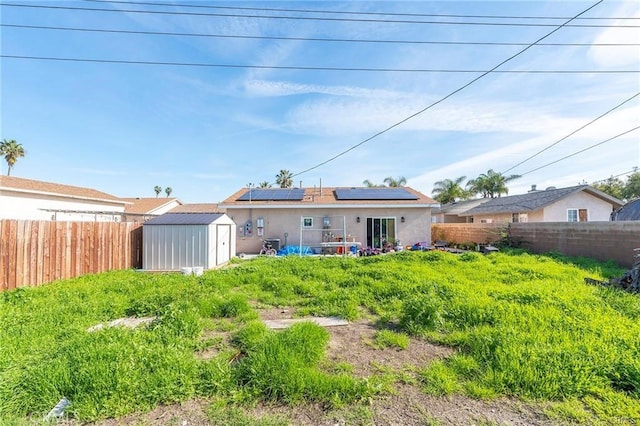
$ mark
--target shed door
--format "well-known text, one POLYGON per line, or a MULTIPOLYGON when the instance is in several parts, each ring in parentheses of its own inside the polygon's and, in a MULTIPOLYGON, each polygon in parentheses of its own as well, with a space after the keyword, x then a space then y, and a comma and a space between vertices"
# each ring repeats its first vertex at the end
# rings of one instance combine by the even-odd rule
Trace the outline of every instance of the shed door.
POLYGON ((230 259, 231 241, 231 225, 217 225, 217 233, 216 256, 216 264, 219 265, 225 263, 230 259))

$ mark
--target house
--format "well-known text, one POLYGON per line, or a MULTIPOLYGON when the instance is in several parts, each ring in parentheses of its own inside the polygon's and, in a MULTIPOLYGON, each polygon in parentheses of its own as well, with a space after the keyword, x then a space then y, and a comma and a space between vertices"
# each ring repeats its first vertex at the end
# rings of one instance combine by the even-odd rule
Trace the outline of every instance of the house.
POLYGON ((143 269, 148 270, 180 270, 184 268, 195 268, 210 269, 225 264, 235 254, 236 232, 236 225, 225 213, 167 213, 143 223, 143 269))
POLYGON ((242 188, 218 205, 238 224, 237 241, 237 252, 256 253, 260 251, 263 240, 269 239, 277 246, 289 246, 310 247, 316 252, 320 249, 340 249, 340 243, 350 243, 349 248, 356 246, 382 248, 387 244, 431 242, 431 209, 440 205, 429 197, 409 187, 391 188, 336 188, 323 187, 317 188, 256 189, 252 188, 242 188))
POLYGON ((120 198, 130 204, 125 207, 124 215, 122 220, 130 222, 144 222, 150 219, 161 215, 183 204, 176 198, 159 198, 155 197, 143 198, 139 197, 137 198, 120 198))
POLYGON ((15 177, 3 176, 0 179, 0 219, 42 220, 120 222, 125 209, 130 203, 114 196, 94 189, 15 177))
POLYGON ((433 209, 432 214, 432 223, 468 223, 472 218, 460 215, 473 208, 488 201, 488 198, 482 198, 478 199, 459 201, 442 205, 438 208, 433 209))
POLYGON ((189 204, 184 204, 177 206, 170 210, 171 213, 216 213, 220 212, 217 204, 213 203, 191 203, 189 204))
POLYGON ((551 187, 544 190, 532 190, 525 194, 489 199, 485 202, 469 209, 458 215, 468 218, 468 222, 480 223, 535 222, 564 222, 609 221, 611 213, 622 205, 622 201, 596 189, 588 185, 580 185, 566 188, 559 188, 551 187))
POLYGON ((621 207, 614 211, 611 215, 611 221, 636 221, 640 220, 640 199, 636 199, 625 204, 621 207))

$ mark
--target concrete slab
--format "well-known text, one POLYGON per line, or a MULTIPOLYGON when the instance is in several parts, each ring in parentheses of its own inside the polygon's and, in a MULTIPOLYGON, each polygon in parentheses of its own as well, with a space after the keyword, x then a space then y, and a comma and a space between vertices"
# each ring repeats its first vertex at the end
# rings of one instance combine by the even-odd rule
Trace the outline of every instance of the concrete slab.
POLYGON ((273 329, 284 329, 289 327, 294 324, 302 322, 312 322, 320 326, 324 327, 341 326, 347 325, 350 323, 342 318, 336 317, 310 317, 308 318, 282 319, 272 320, 265 320, 263 321, 268 328, 273 329))
POLYGON ((91 332, 100 330, 107 327, 117 327, 117 326, 134 329, 140 326, 145 325, 150 323, 156 319, 156 317, 143 317, 139 318, 133 317, 128 317, 124 318, 120 318, 109 322, 105 324, 100 323, 91 327, 86 331, 91 332))

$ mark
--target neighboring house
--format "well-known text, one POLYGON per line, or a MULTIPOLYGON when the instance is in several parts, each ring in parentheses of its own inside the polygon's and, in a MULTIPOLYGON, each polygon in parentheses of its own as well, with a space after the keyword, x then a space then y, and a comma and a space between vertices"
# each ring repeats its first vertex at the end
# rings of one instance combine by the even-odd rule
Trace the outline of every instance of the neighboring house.
POLYGON ((566 188, 556 188, 552 187, 545 190, 532 190, 525 194, 489 199, 485 202, 470 209, 459 215, 470 219, 469 222, 478 223, 536 222, 564 222, 609 221, 611 213, 622 205, 622 201, 596 189, 588 185, 580 185, 566 188))
POLYGON ((1 176, 0 181, 0 219, 48 220, 71 221, 79 221, 120 222, 128 202, 109 194, 94 189, 7 176, 1 176))
POLYGON ((190 204, 184 204, 177 206, 170 211, 172 213, 216 213, 220 212, 217 204, 213 203, 192 203, 190 204))
POLYGON ((635 221, 640 220, 640 199, 636 199, 627 203, 613 212, 611 215, 611 221, 635 221))
POLYGON ((143 198, 137 197, 139 198, 121 198, 121 200, 131 203, 126 206, 124 214, 123 221, 134 222, 143 222, 168 212, 177 207, 181 206, 183 204, 176 198, 159 198, 153 197, 143 198))
POLYGON ((473 208, 488 201, 488 198, 481 198, 479 199, 465 200, 442 205, 438 208, 433 209, 432 214, 432 223, 468 223, 472 220, 470 217, 462 216, 460 215, 473 208))
POLYGON ((315 249, 346 241, 365 247, 381 248, 385 244, 396 244, 401 241, 405 245, 431 241, 431 209, 440 205, 429 197, 409 187, 394 188, 335 188, 241 189, 219 204, 220 209, 225 211, 238 226, 237 239, 237 253, 258 253, 263 239, 278 240, 276 245, 307 246, 315 249))

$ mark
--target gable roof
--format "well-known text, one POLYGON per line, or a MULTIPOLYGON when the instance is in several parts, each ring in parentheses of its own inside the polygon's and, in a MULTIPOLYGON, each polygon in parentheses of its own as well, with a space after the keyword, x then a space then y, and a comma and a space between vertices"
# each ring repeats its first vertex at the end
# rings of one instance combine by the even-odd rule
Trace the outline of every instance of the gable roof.
POLYGON ((611 221, 625 221, 640 220, 640 199, 636 199, 627 203, 613 212, 611 216, 611 221))
POLYGON ((208 225, 214 222, 225 214, 223 213, 166 213, 144 223, 143 226, 152 225, 208 225))
POLYGON ((588 185, 581 185, 572 187, 534 191, 524 194, 488 199, 488 201, 470 209, 459 216, 468 216, 480 214, 514 213, 529 212, 541 209, 573 194, 583 191, 612 204, 615 209, 622 205, 622 201, 616 198, 610 196, 588 185))
POLYGON ((181 202, 175 198, 163 198, 147 197, 143 198, 137 197, 139 198, 121 198, 121 200, 131 203, 125 207, 125 213, 142 214, 150 214, 154 211, 172 203, 176 201, 181 204, 181 202))
POLYGON ((168 212, 172 213, 219 213, 218 205, 214 203, 193 203, 189 204, 183 204, 175 207, 168 212))
POLYGON ((467 200, 450 203, 443 205, 439 208, 433 210, 432 214, 459 215, 481 204, 485 203, 490 199, 484 198, 477 199, 467 200))
POLYGON ((117 197, 94 189, 35 180, 6 176, 0 176, 0 190, 6 191, 46 195, 50 195, 61 196, 69 198, 82 199, 98 201, 105 201, 113 203, 128 204, 128 202, 117 197))
MULTIPOLYGON (((257 206, 266 208, 273 207, 279 208, 322 207, 367 206, 387 207, 392 206, 415 207, 435 207, 440 206, 436 201, 414 189, 405 186, 401 188, 404 193, 408 192, 412 195, 411 199, 391 199, 387 198, 383 199, 340 199, 336 195, 336 190, 363 190, 368 188, 333 187, 311 188, 303 188, 304 192, 300 199, 260 200, 248 199, 249 188, 242 188, 220 203, 220 208, 245 208, 250 206, 255 207, 257 206)), ((383 188, 387 194, 391 188, 383 188)))

